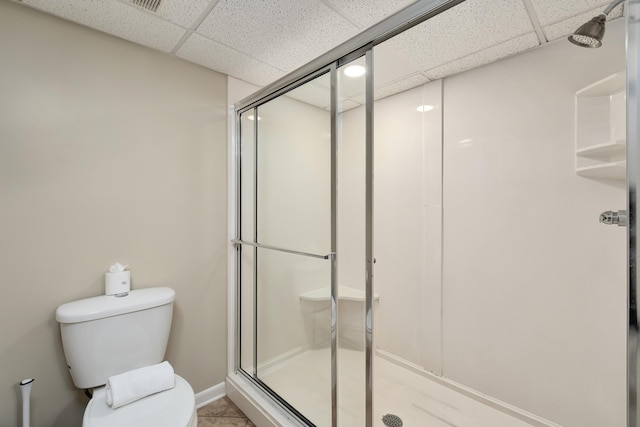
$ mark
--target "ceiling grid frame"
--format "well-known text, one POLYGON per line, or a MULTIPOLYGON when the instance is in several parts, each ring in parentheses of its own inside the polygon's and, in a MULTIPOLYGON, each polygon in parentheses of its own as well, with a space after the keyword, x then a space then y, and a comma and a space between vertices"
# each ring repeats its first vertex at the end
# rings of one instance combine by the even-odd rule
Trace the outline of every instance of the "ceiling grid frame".
POLYGON ((528 14, 536 33, 541 45, 547 43, 548 40, 536 13, 534 5, 532 4, 531 0, 522 0, 524 6, 528 14))
POLYGON ((193 23, 191 27, 186 29, 187 31, 174 47, 170 53, 175 55, 178 50, 183 46, 186 41, 197 29, 206 18, 210 14, 217 4, 218 4, 219 0, 212 0, 209 4, 201 14, 199 18, 193 23))

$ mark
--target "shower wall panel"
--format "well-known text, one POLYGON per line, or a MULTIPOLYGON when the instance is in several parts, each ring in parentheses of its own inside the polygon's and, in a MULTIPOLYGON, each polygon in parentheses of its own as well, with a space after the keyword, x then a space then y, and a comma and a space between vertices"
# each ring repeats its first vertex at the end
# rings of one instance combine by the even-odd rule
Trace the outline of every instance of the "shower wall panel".
POLYGON ((442 134, 441 81, 435 81, 414 89, 377 101, 375 105, 374 150, 375 155, 374 178, 374 254, 377 261, 374 274, 374 292, 379 295, 378 330, 378 349, 384 353, 436 373, 441 373, 441 239, 442 213, 441 194, 442 134), (418 111, 419 106, 427 106, 423 112, 418 111))
MULTIPOLYGON (((376 259, 374 282, 374 293, 380 298, 377 307, 377 329, 374 333, 376 350, 385 355, 436 373, 441 373, 441 295, 442 141, 442 85, 439 80, 375 102, 374 143, 375 170, 374 191, 374 255, 376 259), (423 105, 434 107, 431 111, 419 112, 416 108, 423 105)), ((344 134, 338 164, 343 178, 353 175, 362 177, 364 165, 360 146, 354 143, 363 139, 363 129, 349 124, 359 119, 362 107, 342 113, 344 134)), ((339 284, 364 290, 360 253, 352 244, 349 252, 339 252, 339 284)), ((354 179, 344 179, 338 183, 339 217, 339 224, 348 224, 349 212, 363 203, 364 194, 353 185, 354 179)), ((364 242, 364 229, 356 224, 338 228, 338 241, 364 242)))
POLYGON ((574 91, 624 68, 624 31, 620 21, 607 26, 607 43, 599 50, 577 49, 563 39, 548 46, 446 79, 444 87, 444 159, 443 376, 565 426, 597 427, 625 425, 626 230, 597 223, 601 211, 625 209, 624 182, 588 179, 574 175, 574 91))

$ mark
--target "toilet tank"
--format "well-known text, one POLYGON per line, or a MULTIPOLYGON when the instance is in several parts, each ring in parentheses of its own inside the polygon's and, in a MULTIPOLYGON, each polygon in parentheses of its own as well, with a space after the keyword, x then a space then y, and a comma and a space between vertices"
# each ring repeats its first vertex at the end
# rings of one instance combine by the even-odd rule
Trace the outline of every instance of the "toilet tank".
POLYGON ((68 368, 74 383, 78 388, 85 389, 97 387, 105 384, 108 377, 130 370, 163 362, 170 331, 175 293, 171 288, 162 287, 135 290, 122 297, 104 295, 62 304, 56 311, 56 320, 60 323, 62 343, 68 368))

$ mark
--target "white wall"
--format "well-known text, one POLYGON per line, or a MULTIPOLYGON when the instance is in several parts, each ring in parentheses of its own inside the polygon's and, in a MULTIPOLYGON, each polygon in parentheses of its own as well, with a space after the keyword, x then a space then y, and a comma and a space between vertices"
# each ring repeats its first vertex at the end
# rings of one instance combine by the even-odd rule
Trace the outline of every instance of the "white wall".
POLYGON ((445 79, 444 88, 444 177, 443 374, 447 377, 563 425, 585 427, 625 425, 625 378, 626 270, 625 229, 598 224, 600 211, 625 209, 624 183, 589 179, 575 175, 574 96, 576 90, 624 68, 624 39, 622 22, 609 23, 605 43, 601 49, 580 49, 563 40, 521 55, 445 79))
POLYGON ((198 392, 223 381, 226 373, 226 154, 226 77, 189 63, 41 13, 12 2, 0 1, 0 180, 0 367, 0 425, 18 426, 19 401, 18 381, 34 376, 32 426, 79 426, 87 398, 73 386, 67 371, 54 312, 58 304, 103 293, 104 272, 115 260, 131 265, 133 289, 164 285, 176 289, 177 297, 167 358, 198 392))

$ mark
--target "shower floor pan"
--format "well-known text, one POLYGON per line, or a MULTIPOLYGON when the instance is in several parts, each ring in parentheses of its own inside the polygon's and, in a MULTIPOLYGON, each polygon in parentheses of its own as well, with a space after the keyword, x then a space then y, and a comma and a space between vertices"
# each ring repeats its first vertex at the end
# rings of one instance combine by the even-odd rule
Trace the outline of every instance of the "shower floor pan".
MULTIPOLYGON (((400 417, 405 427, 502 427, 557 426, 553 423, 531 415, 531 419, 525 414, 516 417, 428 378, 376 355, 374 362, 374 427, 385 427, 381 417, 387 414, 394 414, 400 417)), ((270 368, 261 375, 264 382, 304 415, 318 426, 330 426, 330 374, 329 367, 330 353, 328 348, 309 350, 270 368)), ((364 373, 364 353, 359 351, 339 349, 339 426, 357 426, 364 425, 365 388, 363 383, 364 373)))

